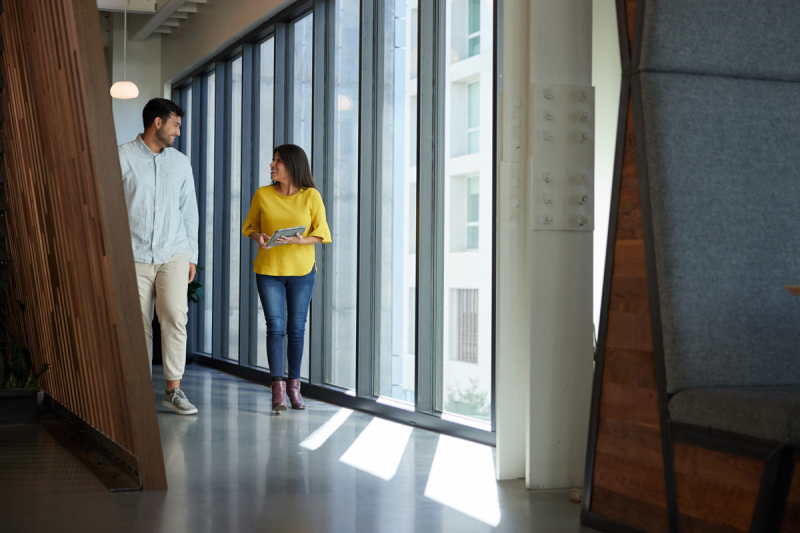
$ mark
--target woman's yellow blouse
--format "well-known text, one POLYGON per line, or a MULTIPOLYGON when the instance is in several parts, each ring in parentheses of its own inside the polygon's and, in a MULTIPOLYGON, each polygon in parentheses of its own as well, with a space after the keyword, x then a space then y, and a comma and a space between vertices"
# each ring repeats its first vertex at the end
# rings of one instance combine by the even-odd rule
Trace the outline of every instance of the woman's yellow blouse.
MULTIPOLYGON (((279 195, 271 185, 259 188, 253 198, 249 212, 242 229, 243 234, 248 237, 255 231, 271 236, 276 230, 301 226, 306 226, 303 237, 316 236, 322 238, 322 243, 332 243, 331 236, 326 219, 325 208, 320 194, 315 188, 308 188, 288 197, 279 195)), ((254 265, 254 273, 273 276, 303 276, 309 274, 315 266, 315 246, 309 245, 288 244, 265 250, 259 248, 254 265)))

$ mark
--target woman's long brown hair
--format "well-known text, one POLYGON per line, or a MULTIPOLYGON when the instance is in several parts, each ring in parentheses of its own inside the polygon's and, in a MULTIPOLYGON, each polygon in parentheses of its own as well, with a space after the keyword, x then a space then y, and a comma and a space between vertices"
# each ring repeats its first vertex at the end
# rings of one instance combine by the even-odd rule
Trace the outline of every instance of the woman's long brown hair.
POLYGON ((293 144, 285 144, 275 148, 274 153, 280 155, 284 165, 291 176, 293 184, 300 190, 311 188, 316 188, 308 159, 306 154, 302 148, 293 144))

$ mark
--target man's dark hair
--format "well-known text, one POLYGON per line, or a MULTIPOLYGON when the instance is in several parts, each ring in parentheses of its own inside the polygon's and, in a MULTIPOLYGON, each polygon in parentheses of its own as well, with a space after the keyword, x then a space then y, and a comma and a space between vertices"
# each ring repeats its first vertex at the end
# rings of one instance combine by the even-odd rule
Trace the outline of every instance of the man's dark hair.
POLYGON ((143 119, 144 129, 147 130, 153 123, 156 118, 161 118, 164 123, 174 114, 179 117, 184 117, 185 112, 180 106, 169 100, 161 98, 153 98, 145 106, 143 112, 143 119))
POLYGON ((294 185, 299 189, 316 188, 311 171, 307 156, 302 148, 296 145, 290 144, 285 144, 275 148, 274 153, 279 154, 287 171, 291 175, 294 185))

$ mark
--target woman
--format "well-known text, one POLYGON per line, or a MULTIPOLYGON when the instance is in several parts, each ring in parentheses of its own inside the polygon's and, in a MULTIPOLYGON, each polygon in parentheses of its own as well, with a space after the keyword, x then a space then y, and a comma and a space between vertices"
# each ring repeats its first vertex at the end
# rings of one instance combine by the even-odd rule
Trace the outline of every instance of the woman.
POLYGON ((300 374, 306 321, 315 282, 316 267, 314 243, 331 243, 331 237, 321 196, 316 189, 307 156, 301 147, 288 144, 277 147, 270 167, 272 184, 258 189, 252 200, 249 212, 243 226, 243 234, 258 244, 259 248, 254 265, 258 290, 267 323, 267 354, 272 380, 272 409, 278 413, 287 408, 286 400, 287 392, 293 409, 304 409, 305 405, 300 393, 300 374), (273 246, 267 246, 270 236, 277 230, 302 226, 306 228, 302 234, 279 238, 273 246), (284 381, 284 338, 288 333, 288 381, 284 381))

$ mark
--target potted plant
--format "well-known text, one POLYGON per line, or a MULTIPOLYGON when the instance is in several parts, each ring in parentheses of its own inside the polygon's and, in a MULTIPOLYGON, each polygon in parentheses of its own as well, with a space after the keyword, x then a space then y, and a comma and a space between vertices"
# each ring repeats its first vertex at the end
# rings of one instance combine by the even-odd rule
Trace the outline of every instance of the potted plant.
MULTIPOLYGON (((198 280, 200 271, 205 269, 201 266, 197 265, 196 270, 197 272, 194 280, 188 285, 187 296, 189 302, 198 304, 197 303, 204 299, 204 292, 203 285, 198 280)), ((187 337, 186 352, 186 364, 192 364, 193 360, 194 346, 194 336, 188 335, 187 337)))
MULTIPOLYGON (((163 356, 161 346, 161 330, 157 314, 155 312, 152 324, 153 334, 153 364, 163 364, 163 356)), ((198 303, 204 299, 204 293, 203 286, 198 280, 199 274, 204 268, 198 265, 196 268, 197 273, 194 280, 188 284, 187 293, 188 302, 193 303, 198 303)), ((193 346, 192 337, 188 336, 186 346, 186 364, 191 364, 193 359, 193 346)))
POLYGON ((49 364, 45 364, 39 372, 35 371, 29 350, 18 342, 9 328, 10 307, 15 304, 24 313, 24 304, 10 295, 9 288, 8 270, 11 258, 5 250, 0 249, 0 349, 3 353, 3 367, 0 373, 0 423, 19 423, 29 421, 36 417, 39 391, 39 377, 48 370, 49 364))

